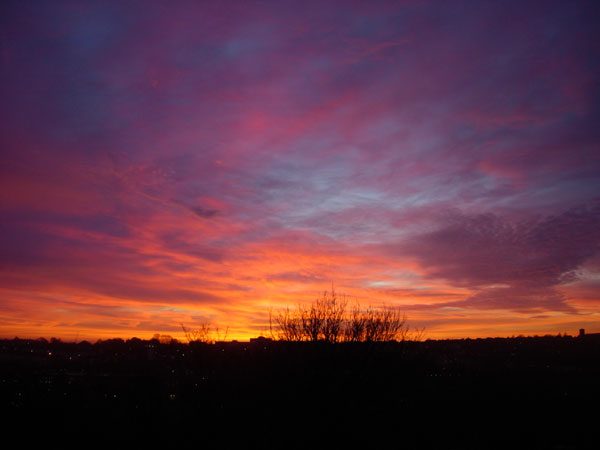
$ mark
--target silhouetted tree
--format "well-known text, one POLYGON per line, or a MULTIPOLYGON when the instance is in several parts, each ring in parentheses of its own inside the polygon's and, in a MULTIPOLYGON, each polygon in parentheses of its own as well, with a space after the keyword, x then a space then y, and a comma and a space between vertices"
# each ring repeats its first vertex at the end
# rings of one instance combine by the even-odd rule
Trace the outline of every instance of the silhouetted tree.
POLYGON ((194 342, 209 343, 213 343, 217 341, 223 341, 227 338, 229 327, 227 327, 223 330, 218 327, 214 327, 208 323, 203 323, 195 328, 186 327, 184 324, 180 324, 188 343, 194 342))
POLYGON ((399 340, 404 340, 407 332, 406 321, 406 317, 396 308, 386 306, 380 309, 370 307, 364 312, 365 320, 365 333, 364 340, 367 342, 384 341, 399 340))
POLYGON ((278 312, 274 316, 272 310, 270 313, 270 331, 272 336, 280 340, 289 341, 299 341, 303 340, 303 330, 301 321, 299 315, 287 308, 278 312))
MULTIPOLYGON (((351 311, 347 311, 347 299, 345 295, 340 295, 332 288, 331 292, 326 291, 312 303, 307 306, 299 305, 297 310, 293 311, 288 308, 270 315, 271 335, 281 340, 292 341, 322 341, 332 343, 344 341, 349 342, 373 342, 406 340, 412 337, 409 331, 405 315, 397 308, 385 306, 379 308, 371 307, 362 310, 358 304, 351 311)), ((420 330, 416 337, 421 337, 424 330, 420 330)))
POLYGON ((339 341, 343 335, 343 330, 346 318, 345 316, 347 303, 346 295, 339 296, 333 288, 330 293, 325 290, 323 297, 317 299, 315 303, 317 305, 317 309, 323 311, 324 318, 322 323, 321 332, 322 339, 325 341, 334 343, 339 341))
POLYGON ((360 342, 364 341, 365 335, 366 322, 366 318, 359 306, 360 305, 355 305, 349 315, 346 325, 344 329, 344 340, 347 342, 360 342))
POLYGON ((339 298, 333 287, 331 292, 326 291, 309 306, 299 306, 299 312, 302 334, 305 340, 314 342, 318 341, 337 342, 341 336, 345 318, 345 310, 347 302, 344 298, 339 298))
POLYGON ((276 313, 270 313, 270 324, 271 334, 280 340, 293 341, 315 341, 338 342, 343 335, 343 329, 345 317, 346 299, 338 296, 333 287, 330 293, 326 291, 311 304, 307 306, 300 304, 295 312, 287 308, 276 313))
POLYGON ((213 341, 211 338, 211 328, 210 324, 203 323, 199 327, 195 328, 189 328, 181 324, 184 334, 188 343, 195 342, 200 342, 209 343, 213 341))

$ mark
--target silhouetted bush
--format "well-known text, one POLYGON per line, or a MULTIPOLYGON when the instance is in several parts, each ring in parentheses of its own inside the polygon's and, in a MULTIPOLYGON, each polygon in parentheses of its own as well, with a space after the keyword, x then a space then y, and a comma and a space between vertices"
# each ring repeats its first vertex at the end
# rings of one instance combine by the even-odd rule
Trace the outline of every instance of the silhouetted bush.
POLYGON ((347 308, 348 302, 347 296, 338 294, 332 287, 331 293, 326 291, 309 306, 299 305, 296 311, 288 308, 270 314, 270 322, 271 334, 277 339, 287 341, 308 341, 313 342, 322 341, 330 343, 343 342, 376 342, 412 340, 421 340, 423 329, 410 333, 405 315, 396 307, 384 306, 377 308, 370 306, 364 309, 357 304, 349 312, 347 308))
POLYGON ((207 343, 213 343, 217 341, 221 341, 227 339, 228 329, 222 330, 207 323, 204 323, 195 328, 186 327, 184 324, 180 324, 188 343, 196 342, 207 343))

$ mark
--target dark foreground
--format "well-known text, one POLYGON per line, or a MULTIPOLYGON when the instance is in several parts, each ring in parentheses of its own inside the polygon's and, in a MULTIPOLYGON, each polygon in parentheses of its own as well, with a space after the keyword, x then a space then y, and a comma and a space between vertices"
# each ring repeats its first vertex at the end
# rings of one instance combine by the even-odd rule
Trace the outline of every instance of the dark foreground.
POLYGON ((23 340, 0 340, 0 400, 4 441, 17 436, 21 445, 37 439, 49 443, 161 445, 200 448, 215 444, 223 448, 408 448, 548 448, 555 449, 600 448, 598 413, 600 394, 600 339, 592 335, 582 338, 560 337, 442 341, 415 343, 311 345, 266 342, 214 344, 160 344, 156 341, 106 341, 95 345, 23 340))

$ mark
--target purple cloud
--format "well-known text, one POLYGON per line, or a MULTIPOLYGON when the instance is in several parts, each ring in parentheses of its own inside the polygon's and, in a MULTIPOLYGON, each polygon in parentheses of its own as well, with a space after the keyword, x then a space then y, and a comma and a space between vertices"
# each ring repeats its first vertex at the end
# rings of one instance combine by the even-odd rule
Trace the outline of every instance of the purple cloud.
POLYGON ((533 309, 537 308, 567 310, 572 308, 565 303, 565 297, 555 289, 558 285, 576 280, 578 269, 587 261, 598 254, 600 249, 600 202, 596 201, 587 205, 570 209, 558 215, 522 222, 514 222, 493 214, 466 215, 456 211, 449 213, 446 221, 431 231, 411 238, 409 242, 399 246, 398 251, 407 253, 416 259, 429 276, 444 279, 455 285, 464 286, 475 290, 475 294, 463 301, 449 303, 445 306, 461 306, 478 308, 509 309, 533 309))

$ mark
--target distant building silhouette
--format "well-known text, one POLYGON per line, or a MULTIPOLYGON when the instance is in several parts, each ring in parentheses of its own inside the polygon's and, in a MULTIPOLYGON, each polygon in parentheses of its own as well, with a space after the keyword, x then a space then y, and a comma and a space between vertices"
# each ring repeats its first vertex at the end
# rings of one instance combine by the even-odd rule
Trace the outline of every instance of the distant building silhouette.
POLYGON ((263 344, 272 343, 273 341, 273 339, 271 338, 267 338, 263 336, 261 336, 254 338, 250 338, 250 343, 257 344, 263 344))
POLYGON ((580 330, 579 328, 579 333, 578 337, 581 339, 585 339, 586 341, 591 342, 593 341, 596 342, 600 341, 600 333, 587 333, 586 334, 585 329, 581 328, 580 330))

